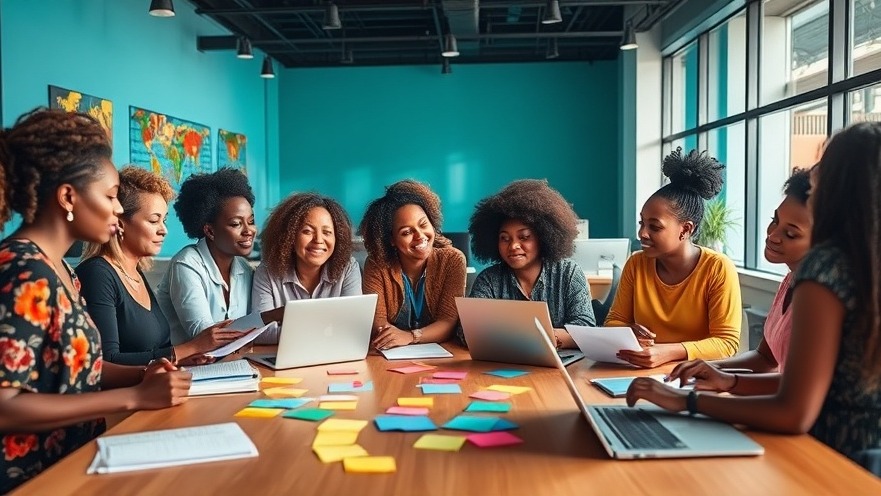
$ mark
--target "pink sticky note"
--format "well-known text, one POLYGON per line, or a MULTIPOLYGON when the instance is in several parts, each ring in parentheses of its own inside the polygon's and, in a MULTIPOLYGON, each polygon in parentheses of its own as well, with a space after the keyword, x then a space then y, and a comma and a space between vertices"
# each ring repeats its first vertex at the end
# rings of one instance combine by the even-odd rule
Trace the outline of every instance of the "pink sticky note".
POLYGON ((418 384, 456 384, 460 382, 455 379, 440 379, 425 377, 421 377, 418 384))
POLYGON ((419 365, 412 365, 408 366, 391 369, 387 369, 390 371, 404 374, 408 374, 422 372, 433 369, 435 367, 431 367, 419 365))
POLYGON ((353 369, 331 369, 327 370, 327 375, 355 375, 359 373, 357 370, 353 369))
POLYGON ((489 432, 467 435, 466 439, 473 444, 481 448, 505 446, 514 445, 523 443, 522 439, 508 432, 489 432))
POLYGON ((490 401, 497 401, 509 399, 511 395, 508 393, 496 391, 486 390, 471 393, 470 397, 473 398, 490 401))
POLYGON ((434 373, 432 377, 436 379, 452 379, 459 380, 463 379, 467 376, 467 372, 445 371, 439 371, 434 373))
POLYGON ((429 409, 421 407, 410 407, 392 406, 387 409, 386 413, 388 414, 403 415, 420 416, 429 414, 429 409))

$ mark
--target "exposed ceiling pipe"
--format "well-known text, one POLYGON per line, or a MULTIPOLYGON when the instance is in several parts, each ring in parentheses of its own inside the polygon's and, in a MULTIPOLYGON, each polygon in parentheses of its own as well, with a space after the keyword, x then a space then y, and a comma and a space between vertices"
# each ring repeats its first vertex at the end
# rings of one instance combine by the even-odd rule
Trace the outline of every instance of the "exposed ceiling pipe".
MULTIPOLYGON (((237 8, 195 9, 196 13, 202 15, 219 15, 228 16, 258 14, 281 14, 303 12, 323 12, 325 8, 321 5, 314 6, 261 7, 245 8, 237 8)), ((560 0, 561 7, 571 7, 580 6, 593 7, 639 5, 665 5, 677 0, 560 0)), ((403 4, 384 4, 380 5, 338 5, 339 12, 348 11, 356 12, 381 11, 398 12, 403 11, 426 10, 431 7, 425 5, 403 4)), ((513 7, 529 8, 534 7, 544 7, 547 3, 539 1, 530 1, 524 2, 508 1, 506 2, 491 2, 480 5, 480 9, 505 9, 513 7)))

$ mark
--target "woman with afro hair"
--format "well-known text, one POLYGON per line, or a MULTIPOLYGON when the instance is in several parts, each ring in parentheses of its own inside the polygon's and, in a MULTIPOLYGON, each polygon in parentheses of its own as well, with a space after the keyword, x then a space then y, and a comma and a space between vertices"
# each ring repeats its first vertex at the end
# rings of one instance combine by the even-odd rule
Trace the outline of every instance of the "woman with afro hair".
POLYGON ((386 194, 369 204, 359 227, 368 255, 365 264, 362 287, 365 294, 378 294, 378 300, 374 324, 372 345, 379 350, 423 342, 442 342, 449 338, 458 320, 455 298, 464 295, 466 276, 465 256, 440 234, 442 220, 440 199, 427 185, 411 180, 402 180, 386 188, 386 194))
POLYGON ((187 236, 198 241, 181 249, 171 260, 168 270, 157 288, 157 298, 170 326, 173 345, 185 343, 204 330, 214 335, 215 348, 235 339, 242 334, 225 328, 226 321, 247 315, 250 311, 253 270, 246 258, 252 251, 256 230, 253 208, 255 198, 246 176, 238 169, 222 168, 212 173, 191 175, 182 184, 174 208, 187 236))
POLYGON ((563 326, 568 325, 594 326, 595 320, 590 302, 591 296, 584 272, 570 257, 574 249, 578 218, 569 203, 544 180, 525 179, 512 182, 498 193, 479 201, 469 223, 473 254, 481 261, 495 263, 478 274, 471 290, 470 297, 517 300, 547 301, 558 348, 578 348, 563 326))
POLYGON ((642 249, 629 258, 624 267, 618 289, 605 322, 605 326, 632 327, 644 348, 640 351, 621 350, 618 357, 638 366, 649 368, 673 361, 701 359, 712 360, 730 357, 737 351, 741 329, 742 311, 739 281, 734 264, 724 255, 693 243, 704 215, 704 202, 716 196, 722 189, 723 180, 721 172, 724 166, 704 152, 692 151, 684 156, 679 148, 664 159, 662 171, 670 180, 646 201, 640 213, 638 236, 642 249))

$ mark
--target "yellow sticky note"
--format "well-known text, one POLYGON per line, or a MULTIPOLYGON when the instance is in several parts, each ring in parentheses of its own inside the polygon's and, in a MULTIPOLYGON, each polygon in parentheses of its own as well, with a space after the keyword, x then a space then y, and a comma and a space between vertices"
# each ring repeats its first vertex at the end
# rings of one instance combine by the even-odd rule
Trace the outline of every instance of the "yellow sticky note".
POLYGON ((504 392, 512 394, 518 394, 526 392, 531 391, 530 387, 517 386, 503 385, 492 385, 485 389, 496 391, 504 392))
POLYGON ((358 432, 336 431, 324 431, 322 432, 318 432, 312 444, 313 447, 320 446, 348 446, 353 445, 357 442, 358 432))
POLYGON ((413 448, 446 451, 459 451, 467 439, 463 436, 455 436, 431 434, 425 434, 416 441, 413 448))
POLYGON ((270 384, 293 385, 299 384, 304 379, 300 378, 274 377, 263 377, 260 382, 270 384))
POLYGON ((433 407, 433 397, 402 397, 397 399, 398 406, 419 407, 433 407))
POLYGON ((346 446, 314 446, 313 451, 323 463, 330 463, 342 461, 345 458, 350 458, 368 456, 370 455, 364 448, 356 444, 346 446))
POLYGON ((357 406, 357 401, 348 401, 344 402, 321 402, 318 408, 322 409, 331 410, 355 410, 357 406))
POLYGON ((320 424, 317 429, 319 431, 336 431, 359 432, 369 423, 365 420, 339 419, 328 419, 320 424))
POLYGON ((283 397, 287 397, 298 398, 304 395, 309 390, 305 389, 299 389, 288 387, 274 387, 270 388, 266 388, 261 391, 268 396, 275 398, 283 397))
POLYGON ((285 410, 284 409, 270 408, 257 408, 247 407, 234 414, 234 416, 239 417, 266 418, 274 417, 278 415, 285 410))
POLYGON ((395 458, 388 456, 368 456, 364 457, 348 457, 343 459, 344 468, 346 472, 359 473, 390 473, 396 471, 395 458))

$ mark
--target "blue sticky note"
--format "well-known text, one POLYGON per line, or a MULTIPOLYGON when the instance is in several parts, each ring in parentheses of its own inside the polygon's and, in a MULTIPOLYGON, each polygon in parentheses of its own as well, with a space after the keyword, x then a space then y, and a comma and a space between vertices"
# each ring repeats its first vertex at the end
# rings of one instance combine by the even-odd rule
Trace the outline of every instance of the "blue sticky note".
POLYGON ((433 431, 438 429, 428 416, 386 415, 379 415, 374 419, 377 429, 381 431, 433 431))
POLYGON ((442 426, 446 429, 479 432, 488 432, 492 431, 500 419, 499 417, 493 416, 482 417, 463 415, 459 415, 442 426))
POLYGON ((519 428, 518 425, 503 418, 499 418, 491 430, 496 431, 511 430, 519 428))
POLYGON ((423 394, 456 394, 463 393, 459 384, 422 384, 419 385, 422 389, 423 394))
POLYGON ((359 386, 354 386, 353 382, 331 383, 328 387, 328 393, 362 392, 366 392, 373 391, 373 381, 368 381, 359 386))
POLYGON ((273 408, 296 409, 312 401, 310 398, 287 398, 285 399, 260 399, 252 401, 248 406, 258 408, 273 408))
POLYGON ((479 401, 472 401, 465 410, 467 412, 489 412, 508 413, 512 405, 508 403, 502 403, 479 401))
POLYGON ((528 374, 528 372, 522 370, 504 369, 497 370, 486 372, 486 374, 506 378, 514 378, 522 376, 528 374))

